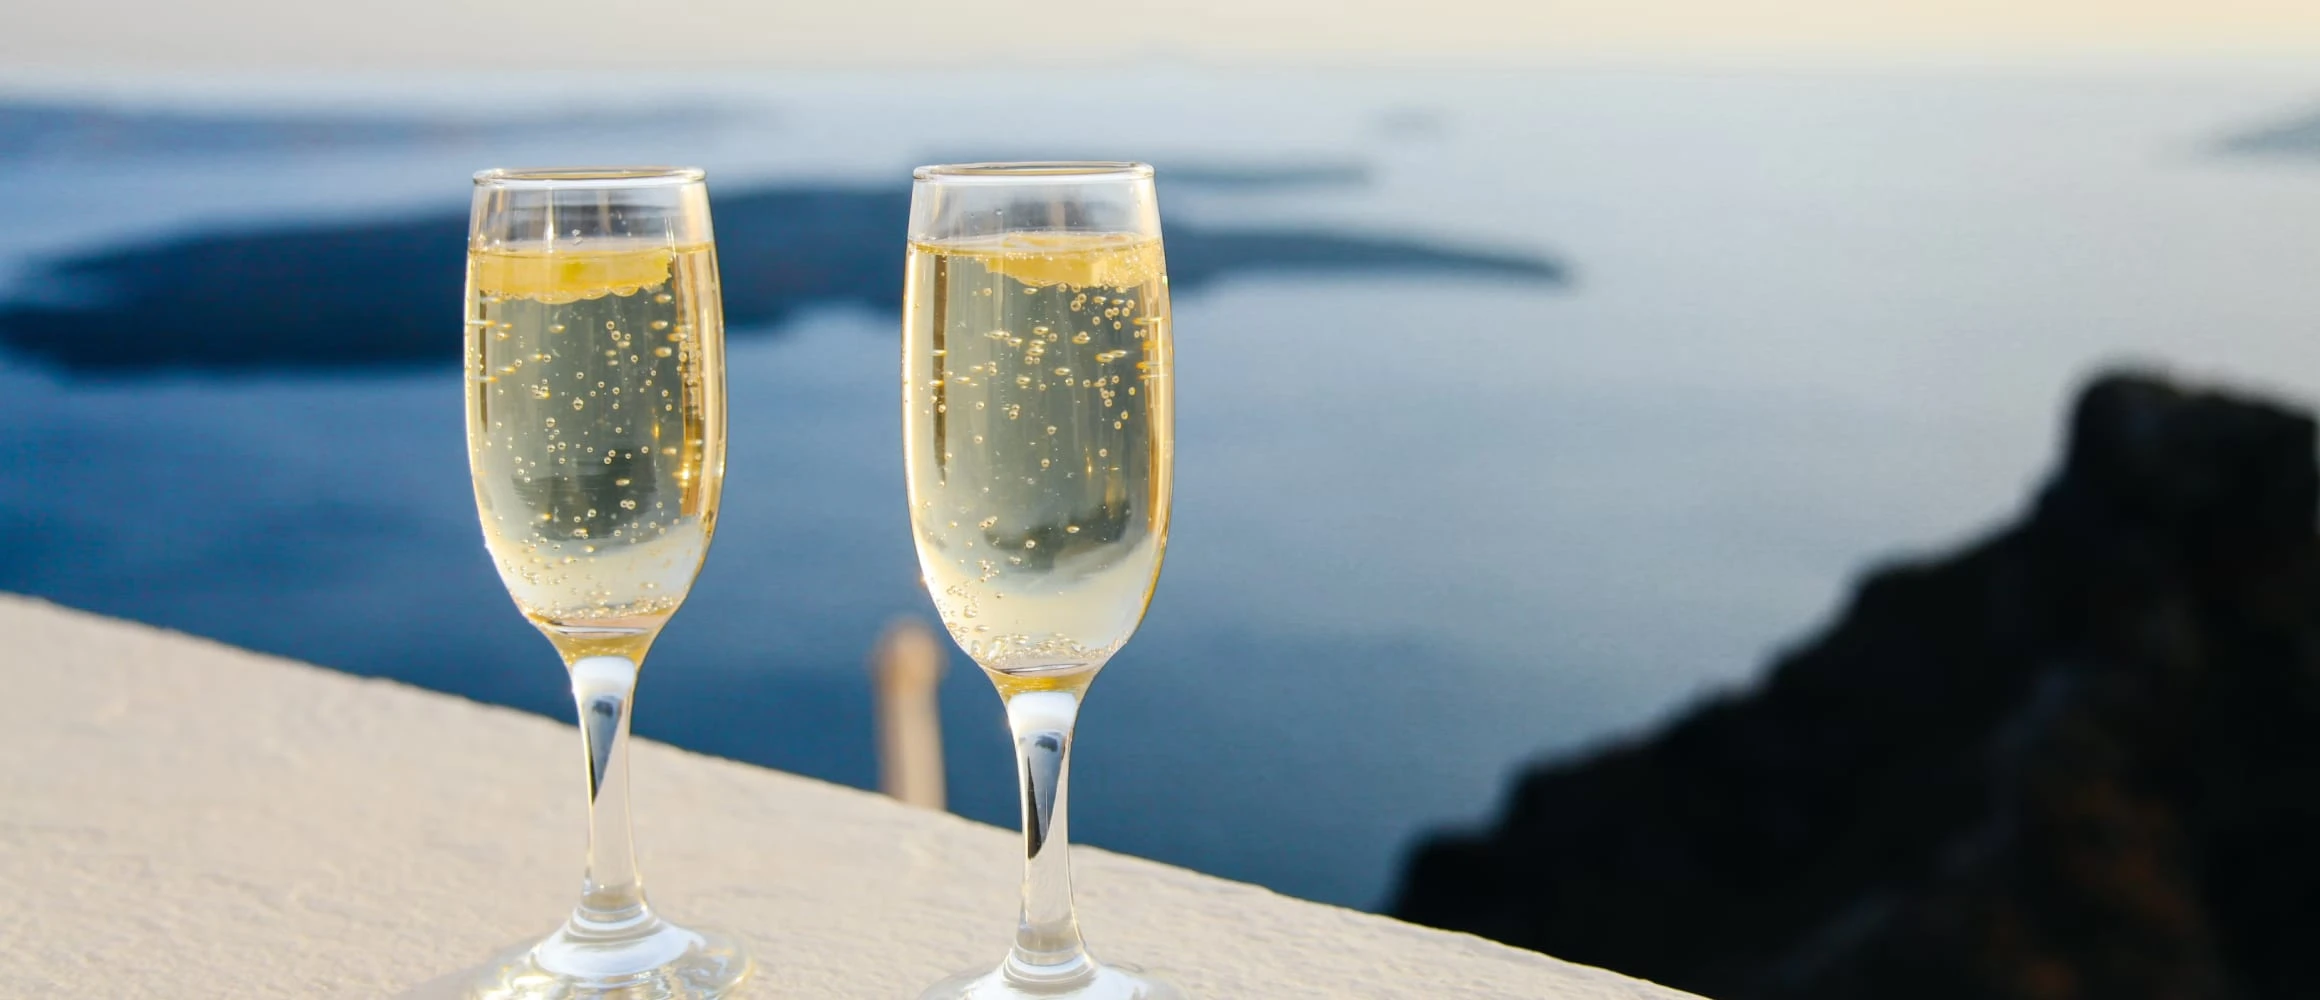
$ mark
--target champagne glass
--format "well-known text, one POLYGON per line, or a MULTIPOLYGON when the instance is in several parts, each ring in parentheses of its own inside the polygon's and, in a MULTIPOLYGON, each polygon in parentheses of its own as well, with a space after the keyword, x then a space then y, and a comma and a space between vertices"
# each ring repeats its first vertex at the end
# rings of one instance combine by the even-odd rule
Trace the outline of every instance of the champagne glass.
POLYGON ((1077 711, 1094 677, 1137 629, 1157 579, 1167 537, 1172 471, 1172 378, 1169 303, 1152 169, 1135 163, 1010 163, 924 167, 914 173, 904 325, 903 398, 909 505, 923 578, 953 639, 989 675, 1004 702, 1018 757, 1026 860, 1016 941, 998 968, 938 983, 922 996, 934 998, 1178 998, 1168 983, 1092 960, 1083 944, 1071 901, 1065 785, 1077 711))
POLYGON ((589 805, 589 844, 580 902, 562 927, 488 975, 475 992, 491 998, 706 998, 726 995, 748 975, 751 962, 731 939, 666 922, 648 904, 631 845, 626 755, 637 666, 696 578, 712 535, 726 456, 721 303, 703 173, 693 168, 489 170, 476 175, 467 270, 466 369, 467 433, 474 489, 486 544, 516 605, 563 657, 579 713, 589 805))

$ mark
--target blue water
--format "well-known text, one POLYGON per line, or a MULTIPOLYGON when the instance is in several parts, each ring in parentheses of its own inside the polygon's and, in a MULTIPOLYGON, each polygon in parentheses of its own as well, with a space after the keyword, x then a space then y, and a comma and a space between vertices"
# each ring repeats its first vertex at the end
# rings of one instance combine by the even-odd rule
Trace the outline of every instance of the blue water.
MULTIPOLYGON (((2297 127, 2320 102, 2320 72, 1250 74, 1174 69, 1121 88, 1066 88, 1026 75, 949 82, 988 100, 927 108, 912 77, 832 74, 660 81, 591 101, 587 81, 566 81, 477 112, 451 87, 169 87, 22 96, 0 115, 0 538, 0 587, 559 717, 571 711, 552 654, 509 606, 481 549, 464 468, 456 348, 457 268, 466 173, 483 165, 616 160, 697 162, 711 169, 736 323, 730 334, 733 441, 725 514, 707 570, 647 666, 636 726, 648 737, 861 786, 874 777, 865 653, 894 615, 927 616, 902 512, 890 288, 900 275, 898 206, 914 162, 989 156, 1130 156, 1158 161, 1179 294, 1180 488, 1168 568, 1144 628, 1098 684, 1084 715, 1073 827, 1082 840, 1352 906, 1380 904, 1410 837, 1488 815, 1507 773, 1529 758, 1623 737, 1753 671, 1823 618, 1864 563, 1950 544, 2009 515, 2046 463, 2059 401, 2092 364, 2129 357, 2320 399, 2319 165, 2297 127)), ((996 697, 962 660, 942 692, 954 809, 1011 823, 1011 767, 996 697)))

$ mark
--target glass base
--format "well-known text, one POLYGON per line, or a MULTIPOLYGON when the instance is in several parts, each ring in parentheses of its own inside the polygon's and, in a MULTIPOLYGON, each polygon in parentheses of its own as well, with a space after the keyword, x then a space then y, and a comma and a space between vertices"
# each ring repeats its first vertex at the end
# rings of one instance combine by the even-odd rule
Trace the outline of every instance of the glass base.
POLYGON ((1190 1000, 1190 994, 1165 979, 1130 965, 1108 966, 1088 962, 1086 973, 1059 980, 1041 981, 1009 976, 1007 968, 959 975, 936 983, 920 994, 919 1000, 1096 1000, 1190 1000))
POLYGON ((738 941, 717 932, 687 929, 652 916, 612 933, 590 932, 584 924, 569 922, 545 940, 507 956, 468 993, 470 1000, 714 1000, 728 996, 749 976, 753 965, 738 941))

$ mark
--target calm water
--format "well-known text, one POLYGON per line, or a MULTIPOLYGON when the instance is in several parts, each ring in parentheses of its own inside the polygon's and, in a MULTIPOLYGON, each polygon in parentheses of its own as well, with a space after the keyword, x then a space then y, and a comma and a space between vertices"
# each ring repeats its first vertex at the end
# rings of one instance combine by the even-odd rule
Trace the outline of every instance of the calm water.
MULTIPOLYGON (((902 509, 895 381, 899 205, 912 163, 969 157, 1132 156, 1158 161, 1179 286, 1180 488, 1172 556, 1145 628, 1098 685, 1084 716, 1074 830, 1086 841, 1354 906, 1378 904, 1411 836, 1485 815, 1520 761, 1632 734, 1701 695, 1740 682, 1824 617, 1865 563, 1945 546, 2009 515, 2047 462, 2059 402, 2091 364, 2137 358, 2320 399, 2320 142, 2288 126, 2320 107, 2320 73, 1246 75, 1161 70, 1131 86, 1068 94, 1029 76, 949 82, 990 95, 981 112, 919 107, 914 79, 844 75, 667 82, 601 102, 521 93, 480 114, 451 91, 253 88, 239 94, 131 87, 108 101, 0 105, 0 518, 0 587, 561 717, 570 711, 552 654, 507 604, 480 545, 463 463, 455 319, 465 174, 482 165, 614 160, 708 165, 729 261, 733 446, 725 515, 707 571, 647 667, 637 728, 658 739, 862 786, 874 776, 864 652, 893 615, 926 616, 902 509), (439 281, 424 250, 447 224, 439 281), (412 316, 442 315, 438 344, 412 316)), ((1011 773, 997 698, 959 661, 943 692, 955 809, 1011 823, 1011 773)))

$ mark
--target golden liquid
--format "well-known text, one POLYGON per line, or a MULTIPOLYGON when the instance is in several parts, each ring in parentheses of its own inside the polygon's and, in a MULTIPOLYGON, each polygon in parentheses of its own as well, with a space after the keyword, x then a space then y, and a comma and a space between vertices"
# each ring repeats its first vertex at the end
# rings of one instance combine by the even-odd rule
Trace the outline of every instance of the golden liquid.
POLYGON ((471 470, 487 546, 515 603, 570 661, 595 654, 641 659, 661 626, 681 603, 702 562, 712 535, 724 464, 722 325, 713 250, 707 246, 612 245, 599 248, 470 252, 468 271, 467 388, 471 470))
POLYGON ((1167 287, 1159 241, 1118 234, 1017 233, 1001 237, 911 245, 905 308, 904 400, 907 476, 915 539, 924 577, 949 633, 985 669, 1022 678, 1073 675, 1097 668, 1125 643, 1140 622, 1161 566, 1167 532, 1172 462, 1172 371, 1167 287))

